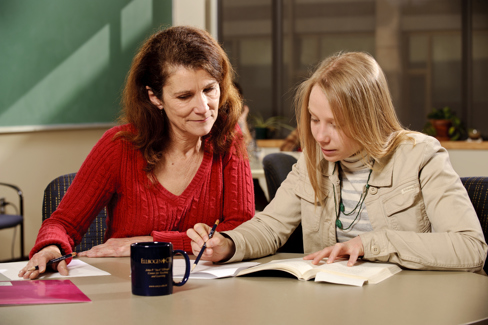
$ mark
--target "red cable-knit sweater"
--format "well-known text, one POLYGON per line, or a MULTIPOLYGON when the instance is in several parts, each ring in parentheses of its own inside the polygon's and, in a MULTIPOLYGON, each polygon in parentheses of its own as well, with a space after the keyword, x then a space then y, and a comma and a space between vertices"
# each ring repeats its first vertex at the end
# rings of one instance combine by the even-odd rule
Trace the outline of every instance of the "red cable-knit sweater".
POLYGON ((53 244, 59 245, 65 254, 70 253, 79 242, 100 210, 107 205, 107 231, 104 239, 152 235, 154 241, 172 242, 174 249, 182 249, 191 253, 190 239, 186 236, 186 230, 198 223, 205 223, 211 226, 219 218, 218 231, 231 230, 254 215, 254 203, 253 184, 249 161, 235 154, 235 146, 224 156, 213 155, 204 143, 204 158, 192 181, 182 194, 177 196, 168 191, 158 182, 154 185, 143 170, 146 162, 141 152, 133 148, 132 144, 121 138, 113 140, 115 134, 119 131, 129 129, 128 125, 114 127, 107 131, 94 147, 83 164, 56 211, 43 223, 30 256, 46 246, 53 244))

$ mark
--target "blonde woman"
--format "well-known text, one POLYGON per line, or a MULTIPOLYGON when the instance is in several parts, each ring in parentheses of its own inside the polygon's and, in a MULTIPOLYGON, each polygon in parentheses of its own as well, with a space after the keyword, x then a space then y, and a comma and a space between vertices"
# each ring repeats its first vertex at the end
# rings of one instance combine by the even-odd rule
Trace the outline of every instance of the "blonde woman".
MULTIPOLYGON (((337 257, 348 257, 350 267, 360 258, 364 260, 395 263, 409 269, 481 271, 486 257, 487 247, 478 218, 465 189, 450 163, 448 153, 435 138, 403 129, 395 113, 384 74, 375 60, 365 53, 340 53, 324 60, 312 76, 300 86, 297 95, 297 116, 304 153, 279 189, 274 199, 264 211, 232 231, 214 235, 208 242, 203 258, 212 261, 235 261, 260 257, 275 253, 286 241, 298 224, 302 222, 305 258, 316 264, 326 256, 331 264, 337 257)), ((186 232, 192 240, 193 253, 197 254, 208 236, 209 226, 198 224, 186 232)))

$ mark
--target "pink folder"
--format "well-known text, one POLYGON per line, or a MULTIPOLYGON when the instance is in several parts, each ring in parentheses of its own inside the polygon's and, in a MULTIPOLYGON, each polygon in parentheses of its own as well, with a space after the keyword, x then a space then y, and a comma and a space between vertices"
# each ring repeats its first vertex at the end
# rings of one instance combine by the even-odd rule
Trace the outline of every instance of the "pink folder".
POLYGON ((69 280, 33 280, 29 281, 6 281, 0 282, 0 305, 46 304, 64 303, 87 302, 91 301, 78 287, 69 280))

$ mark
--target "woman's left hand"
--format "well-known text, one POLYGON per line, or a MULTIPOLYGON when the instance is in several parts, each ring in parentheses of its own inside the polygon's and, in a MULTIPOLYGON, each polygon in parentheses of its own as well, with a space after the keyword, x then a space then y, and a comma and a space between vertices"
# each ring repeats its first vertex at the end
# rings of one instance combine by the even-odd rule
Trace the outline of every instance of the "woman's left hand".
POLYGON ((130 256, 130 244, 137 242, 152 242, 153 238, 150 236, 139 236, 141 237, 119 238, 112 238, 108 239, 105 243, 92 247, 90 250, 78 253, 78 256, 83 257, 113 257, 130 256))
POLYGON ((359 257, 364 255, 364 249, 361 238, 358 236, 348 241, 342 243, 338 243, 333 246, 327 247, 320 251, 311 254, 304 257, 305 260, 313 260, 311 263, 317 265, 323 258, 328 257, 327 263, 329 264, 334 262, 336 258, 340 258, 342 257, 349 256, 348 266, 353 266, 356 262, 359 257))

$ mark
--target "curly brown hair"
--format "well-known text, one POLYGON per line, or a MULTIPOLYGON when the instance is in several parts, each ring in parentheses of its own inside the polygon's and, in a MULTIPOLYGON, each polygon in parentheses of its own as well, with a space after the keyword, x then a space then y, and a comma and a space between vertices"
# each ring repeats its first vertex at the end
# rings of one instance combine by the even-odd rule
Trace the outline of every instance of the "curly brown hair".
POLYGON ((176 26, 158 32, 149 37, 142 46, 134 58, 128 75, 123 93, 121 122, 131 124, 135 130, 117 133, 117 137, 122 137, 131 142, 135 148, 140 149, 147 161, 146 172, 152 172, 157 164, 163 157, 163 152, 170 142, 169 131, 169 123, 166 114, 161 112, 150 100, 146 86, 150 88, 160 100, 163 96, 163 88, 171 74, 176 68, 181 66, 192 70, 203 69, 219 83, 220 93, 218 116, 209 134, 203 137, 210 146, 214 154, 222 154, 228 151, 235 139, 237 153, 242 154, 242 135, 237 133, 235 129, 242 107, 242 100, 233 83, 234 71, 225 52, 214 38, 206 31, 192 27, 184 26, 176 26))

